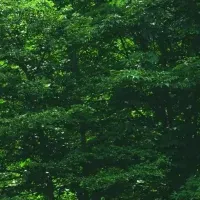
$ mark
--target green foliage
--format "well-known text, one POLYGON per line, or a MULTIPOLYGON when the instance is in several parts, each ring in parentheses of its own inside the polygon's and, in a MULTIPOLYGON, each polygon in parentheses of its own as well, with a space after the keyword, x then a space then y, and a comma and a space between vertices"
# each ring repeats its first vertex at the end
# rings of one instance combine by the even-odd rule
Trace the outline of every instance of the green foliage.
POLYGON ((197 175, 193 176, 192 176, 187 180, 186 181, 185 185, 180 188, 180 191, 176 192, 172 194, 171 199, 175 200, 188 199, 192 199, 196 200, 200 198, 199 185, 199 176, 197 175))
POLYGON ((200 22, 199 3, 195 0, 190 1, 172 0, 165 1, 159 0, 124 1, 120 0, 89 0, 85 1, 73 0, 38 0, 22 1, 0 0, 0 36, 1 40, 0 51, 0 198, 4 200, 32 199, 43 200, 54 200, 58 199, 75 200, 101 200, 106 199, 115 200, 120 199, 131 200, 199 199, 199 177, 198 172, 199 166, 200 118, 199 114, 200 108, 200 78, 200 22))

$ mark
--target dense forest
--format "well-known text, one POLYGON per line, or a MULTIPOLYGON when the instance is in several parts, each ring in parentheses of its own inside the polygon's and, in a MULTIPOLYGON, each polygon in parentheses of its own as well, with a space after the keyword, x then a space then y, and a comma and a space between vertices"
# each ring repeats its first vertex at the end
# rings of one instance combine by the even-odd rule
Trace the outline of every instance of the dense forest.
POLYGON ((200 0, 0 0, 0 168, 0 200, 200 200, 200 59, 200 0))

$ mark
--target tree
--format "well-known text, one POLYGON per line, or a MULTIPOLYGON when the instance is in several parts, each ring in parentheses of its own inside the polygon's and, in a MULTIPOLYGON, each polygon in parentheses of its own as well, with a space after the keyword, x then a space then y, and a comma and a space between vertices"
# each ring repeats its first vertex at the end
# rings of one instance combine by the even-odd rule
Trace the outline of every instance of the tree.
POLYGON ((61 199, 78 200, 127 199, 145 200, 154 199, 198 199, 199 138, 199 77, 200 73, 199 68, 200 59, 199 54, 199 3, 194 0, 177 1, 173 0, 111 1, 67 1, 36 0, 15 2, 2 0, 0 4, 0 35, 1 39, 0 54, 0 154, 1 161, 0 170, 0 194, 2 199, 45 199, 50 200, 61 199))

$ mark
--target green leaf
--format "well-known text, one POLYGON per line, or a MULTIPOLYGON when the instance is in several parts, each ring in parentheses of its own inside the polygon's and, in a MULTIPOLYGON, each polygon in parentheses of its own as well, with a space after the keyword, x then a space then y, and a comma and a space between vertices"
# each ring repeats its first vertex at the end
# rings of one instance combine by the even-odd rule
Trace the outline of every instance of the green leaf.
POLYGON ((2 104, 6 103, 6 100, 2 99, 0 99, 0 104, 2 104))

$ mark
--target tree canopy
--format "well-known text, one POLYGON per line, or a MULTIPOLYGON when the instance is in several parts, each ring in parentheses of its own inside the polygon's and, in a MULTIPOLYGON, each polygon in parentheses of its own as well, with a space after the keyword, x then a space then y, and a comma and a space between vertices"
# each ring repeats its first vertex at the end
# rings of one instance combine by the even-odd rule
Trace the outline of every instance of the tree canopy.
POLYGON ((19 0, 0 0, 0 166, 0 199, 5 200, 141 200, 200 200, 200 195, 200 92, 200 4, 198 0, 19 0))

